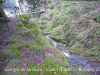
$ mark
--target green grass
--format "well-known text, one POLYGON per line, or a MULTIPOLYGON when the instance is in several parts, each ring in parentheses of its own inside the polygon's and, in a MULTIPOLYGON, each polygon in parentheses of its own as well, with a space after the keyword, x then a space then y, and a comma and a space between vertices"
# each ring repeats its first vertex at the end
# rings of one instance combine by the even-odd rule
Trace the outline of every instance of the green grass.
POLYGON ((29 37, 30 38, 35 40, 38 36, 38 34, 33 32, 34 31, 23 31, 22 35, 25 36, 29 37))
POLYGON ((22 14, 20 15, 19 16, 19 17, 25 20, 29 20, 29 15, 27 14, 22 14))
POLYGON ((13 51, 11 52, 13 52, 17 55, 15 56, 20 56, 21 54, 21 52, 19 51, 21 48, 20 44, 14 44, 10 46, 9 49, 13 51))
POLYGON ((97 6, 100 4, 97 2, 92 2, 94 1, 88 2, 84 1, 82 2, 76 1, 78 2, 72 1, 61 1, 60 4, 53 9, 49 9, 51 10, 47 12, 40 17, 40 20, 38 20, 38 23, 37 23, 44 32, 45 34, 49 34, 51 38, 52 38, 59 42, 64 43, 65 43, 68 48, 69 48, 72 53, 79 54, 90 57, 92 56, 93 57, 98 56, 100 55, 99 50, 100 50, 99 47, 100 43, 99 45, 99 37, 100 29, 99 31, 100 26, 99 22, 100 18, 100 14, 98 13, 100 13, 97 8, 97 6))
POLYGON ((44 40, 40 38, 37 38, 36 43, 43 48, 45 44, 46 44, 44 40))
POLYGON ((55 75, 68 75, 68 72, 67 72, 63 70, 64 68, 60 66, 58 66, 60 65, 55 62, 51 60, 47 60, 46 63, 43 64, 38 66, 34 66, 31 64, 30 63, 29 68, 32 68, 40 70, 38 71, 32 71, 28 72, 29 75, 36 74, 34 75, 38 75, 42 72, 40 71, 44 71, 44 74, 42 75, 53 75, 55 71, 56 72, 58 73, 55 75), (56 71, 57 67, 58 68, 58 71, 56 71), (63 71, 59 71, 61 68, 62 70, 63 71), (53 71, 51 70, 56 69, 53 71))
POLYGON ((19 27, 23 27, 25 25, 21 22, 18 22, 17 25, 19 27))

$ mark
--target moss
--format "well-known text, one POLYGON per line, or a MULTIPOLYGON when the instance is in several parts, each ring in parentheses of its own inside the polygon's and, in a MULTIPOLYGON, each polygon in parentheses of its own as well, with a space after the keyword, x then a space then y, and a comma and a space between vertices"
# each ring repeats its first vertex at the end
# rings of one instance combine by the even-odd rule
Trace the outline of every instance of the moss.
POLYGON ((41 72, 44 71, 43 75, 53 75, 55 71, 57 73, 57 75, 68 75, 68 73, 66 71, 63 70, 64 68, 63 67, 59 66, 59 64, 57 64, 57 63, 51 60, 48 60, 46 61, 47 62, 41 65, 38 66, 34 66, 32 64, 29 64, 29 68, 34 68, 34 69, 38 69, 39 71, 30 71, 30 72, 28 72, 29 75, 35 74, 35 75, 39 75, 41 72), (60 69, 62 69, 62 71, 59 71, 60 69), (53 69, 55 69, 54 71, 52 71, 53 69), (58 68, 58 71, 57 71, 57 68, 58 68), (51 71, 50 71, 51 70, 51 71))
POLYGON ((37 38, 36 43, 43 48, 45 44, 45 41, 40 38, 37 38))
POLYGON ((23 31, 22 35, 23 33, 23 36, 26 36, 30 38, 35 40, 38 36, 38 33, 34 33, 33 31, 23 31))
POLYGON ((39 27, 33 22, 29 24, 28 27, 29 28, 33 31, 37 33, 39 33, 39 27))
POLYGON ((15 44, 21 42, 21 40, 14 38, 10 38, 7 40, 7 44, 15 44))
POLYGON ((23 19, 28 21, 29 19, 29 15, 27 14, 22 14, 18 16, 23 19))
POLYGON ((11 37, 7 39, 7 44, 14 44, 22 42, 21 40, 21 36, 14 34, 12 35, 11 36, 11 37))
POLYGON ((9 55, 7 55, 2 52, 0 52, 0 60, 8 59, 9 57, 9 55))
POLYGON ((17 25, 19 27, 23 27, 25 25, 21 22, 18 22, 17 25))
POLYGON ((69 48, 72 53, 80 54, 86 56, 99 56, 99 49, 100 51, 99 47, 100 43, 99 45, 99 37, 100 33, 98 28, 99 28, 98 26, 100 25, 99 22, 100 18, 98 9, 99 3, 97 2, 92 2, 94 1, 88 2, 83 2, 67 1, 69 2, 65 1, 61 1, 59 5, 57 5, 57 7, 51 10, 46 12, 47 14, 42 15, 42 18, 41 16, 39 21, 38 19, 38 26, 39 26, 43 29, 45 34, 49 34, 51 38, 52 38, 58 42, 65 43, 69 48), (85 5, 87 6, 84 6, 85 5))
POLYGON ((13 51, 16 55, 16 56, 20 56, 21 54, 21 52, 19 50, 21 49, 21 45, 19 44, 14 44, 10 46, 9 49, 13 51))
POLYGON ((31 50, 42 50, 42 47, 36 44, 24 44, 21 46, 29 48, 31 50))
POLYGON ((21 39, 21 36, 14 34, 10 36, 12 37, 11 38, 21 39))

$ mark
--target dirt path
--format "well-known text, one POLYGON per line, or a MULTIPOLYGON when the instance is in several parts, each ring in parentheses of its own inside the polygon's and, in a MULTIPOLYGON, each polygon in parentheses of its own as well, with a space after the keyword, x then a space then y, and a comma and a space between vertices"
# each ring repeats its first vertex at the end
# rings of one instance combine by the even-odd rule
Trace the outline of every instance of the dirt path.
POLYGON ((5 30, 0 36, 0 50, 1 50, 6 46, 6 42, 7 38, 9 38, 12 33, 13 35, 14 29, 14 28, 17 22, 15 17, 13 16, 8 18, 10 19, 10 22, 4 24, 5 30))
MULTIPOLYGON (((14 17, 9 17, 10 21, 10 22, 4 24, 5 29, 4 34, 3 32, 0 36, 0 51, 6 46, 6 42, 7 38, 8 38, 13 34, 15 26, 17 22, 15 17, 13 16, 14 17)), ((1 75, 2 72, 5 66, 8 62, 8 58, 7 60, 4 60, 0 59, 0 75, 1 75)))

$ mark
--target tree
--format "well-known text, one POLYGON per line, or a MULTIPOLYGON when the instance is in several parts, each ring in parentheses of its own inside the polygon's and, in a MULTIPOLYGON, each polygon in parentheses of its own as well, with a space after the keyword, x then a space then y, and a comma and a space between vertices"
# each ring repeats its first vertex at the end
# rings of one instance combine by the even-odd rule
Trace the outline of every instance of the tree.
POLYGON ((0 22, 5 22, 9 21, 3 9, 3 8, 5 1, 4 0, 0 0, 0 22))

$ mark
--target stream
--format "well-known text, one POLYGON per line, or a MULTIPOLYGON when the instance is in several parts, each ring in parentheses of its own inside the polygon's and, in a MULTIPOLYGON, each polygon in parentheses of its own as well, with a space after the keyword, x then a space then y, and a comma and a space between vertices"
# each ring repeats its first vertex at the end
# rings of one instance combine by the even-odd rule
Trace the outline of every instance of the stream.
MULTIPOLYGON (((97 62, 93 62, 87 63, 88 58, 90 61, 91 60, 93 59, 91 58, 89 58, 85 57, 81 55, 75 54, 70 53, 70 51, 63 49, 64 50, 60 50, 66 57, 71 65, 73 65, 73 66, 81 68, 85 70, 86 71, 94 71, 94 74, 92 75, 99 75, 95 72, 100 71, 100 64, 96 63, 97 62)), ((48 36, 50 35, 46 35, 47 38, 50 39, 51 43, 52 41, 52 43, 56 48, 58 46, 58 42, 57 42, 51 38, 48 36)))

